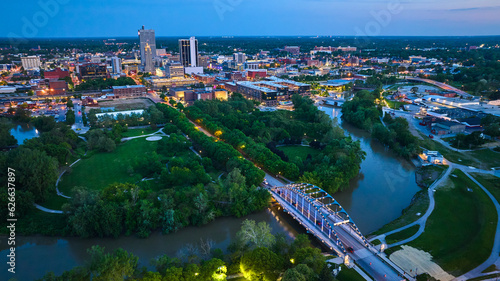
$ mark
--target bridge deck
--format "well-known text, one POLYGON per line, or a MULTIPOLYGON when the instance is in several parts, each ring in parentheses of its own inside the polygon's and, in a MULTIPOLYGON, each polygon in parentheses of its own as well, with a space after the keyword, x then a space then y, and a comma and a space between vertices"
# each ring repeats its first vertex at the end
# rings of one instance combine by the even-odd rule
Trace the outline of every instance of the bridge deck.
POLYGON ((381 255, 372 245, 368 243, 364 237, 359 231, 347 214, 347 219, 334 212, 324 204, 315 198, 308 198, 308 194, 301 192, 300 188, 311 190, 307 186, 294 184, 289 186, 283 186, 272 189, 270 192, 274 199, 311 233, 332 250, 339 256, 343 258, 345 255, 349 255, 353 260, 376 280, 415 280, 389 260, 381 255))

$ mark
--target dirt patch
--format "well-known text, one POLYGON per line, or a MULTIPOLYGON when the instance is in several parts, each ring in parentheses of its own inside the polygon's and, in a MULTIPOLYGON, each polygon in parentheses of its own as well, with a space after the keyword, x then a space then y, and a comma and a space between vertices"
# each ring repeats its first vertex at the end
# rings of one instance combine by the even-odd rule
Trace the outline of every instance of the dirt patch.
POLYGON ((446 281, 456 278, 445 271, 438 265, 432 261, 432 256, 426 252, 409 246, 403 245, 401 250, 394 252, 390 257, 390 259, 404 270, 414 276, 416 270, 418 274, 427 273, 437 280, 446 281))
POLYGON ((439 178, 443 171, 444 170, 434 166, 426 166, 418 169, 415 174, 416 183, 421 187, 426 188, 430 186, 435 180, 439 178))
POLYGON ((152 103, 149 99, 140 98, 136 98, 138 99, 123 99, 104 101, 100 101, 99 103, 99 107, 102 108, 114 108, 115 111, 131 110, 136 109, 145 109, 153 105, 153 101, 152 103))

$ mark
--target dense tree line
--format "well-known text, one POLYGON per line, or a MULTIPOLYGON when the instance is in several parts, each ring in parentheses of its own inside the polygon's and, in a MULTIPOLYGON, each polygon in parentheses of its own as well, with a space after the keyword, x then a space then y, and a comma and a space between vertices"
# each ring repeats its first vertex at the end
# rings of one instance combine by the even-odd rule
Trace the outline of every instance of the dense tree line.
POLYGON ((51 272, 45 275, 41 280, 45 281, 108 280, 179 281, 219 281, 226 280, 229 276, 241 273, 247 281, 273 281, 280 278, 284 281, 296 281, 300 280, 317 281, 333 281, 337 280, 332 276, 332 270, 321 250, 312 247, 307 236, 303 234, 299 235, 291 242, 282 234, 275 235, 271 234, 269 225, 265 222, 255 223, 255 221, 245 220, 235 239, 229 247, 229 253, 224 254, 221 249, 213 248, 213 243, 208 240, 184 249, 182 254, 178 257, 161 256, 151 260, 150 264, 156 269, 152 272, 138 266, 138 258, 120 248, 107 254, 104 248, 97 246, 88 249, 89 259, 83 266, 79 266, 58 276, 51 272))
POLYGON ((375 104, 375 100, 377 97, 372 93, 368 91, 361 91, 356 93, 353 99, 345 102, 342 106, 342 119, 359 128, 367 130, 370 130, 374 123, 380 123, 380 118, 382 114, 381 106, 375 104))
POLYGON ((381 106, 374 101, 379 97, 379 91, 376 90, 372 92, 366 91, 357 92, 353 99, 344 103, 342 107, 342 119, 351 124, 357 127, 371 132, 372 137, 376 139, 393 150, 399 155, 403 157, 408 158, 415 156, 421 151, 417 137, 413 136, 409 129, 409 125, 407 120, 399 117, 394 119, 387 113, 383 119, 385 125, 381 122, 382 112, 381 106))
POLYGON ((258 186, 263 180, 265 174, 257 168, 249 161, 241 157, 241 154, 231 146, 223 142, 218 142, 201 132, 191 123, 189 121, 184 114, 169 106, 164 104, 157 104, 158 109, 163 112, 167 121, 173 123, 186 135, 191 139, 196 149, 200 151, 203 156, 209 157, 217 168, 227 171, 231 171, 235 168, 238 168, 246 178, 247 186, 258 186))
POLYGON ((70 203, 63 206, 67 219, 70 232, 83 237, 117 237, 122 234, 136 234, 140 237, 147 237, 152 231, 160 229, 164 233, 170 233, 189 225, 200 225, 205 224, 220 216, 232 215, 240 217, 261 209, 268 205, 269 195, 266 190, 247 186, 245 178, 238 169, 232 170, 223 182, 212 182, 201 164, 202 159, 194 159, 185 163, 181 160, 174 164, 171 159, 168 169, 162 169, 159 165, 161 175, 159 187, 155 187, 155 191, 147 185, 121 184, 113 184, 99 191, 95 191, 82 188, 75 188, 70 203))
POLYGON ((334 127, 330 118, 323 112, 319 111, 310 98, 304 98, 298 95, 293 96, 294 111, 261 112, 253 109, 253 103, 243 98, 239 95, 235 95, 228 101, 198 101, 192 106, 185 109, 187 115, 209 131, 242 152, 258 165, 277 175, 280 174, 293 180, 300 180, 319 185, 332 193, 348 185, 348 180, 358 174, 360 164, 364 156, 358 143, 343 135, 343 131, 338 127, 334 127), (317 148, 322 150, 318 157, 305 159, 289 159, 275 148, 276 144, 285 144, 300 143, 305 138, 309 138, 311 143, 318 143, 317 148))
POLYGON ((376 139, 393 150, 399 155, 406 158, 410 158, 420 153, 421 151, 417 137, 413 136, 409 129, 408 121, 404 118, 398 117, 393 119, 389 114, 386 113, 383 120, 387 127, 380 123, 374 124, 371 131, 372 137, 376 139))
POLYGON ((11 135, 10 131, 13 127, 11 123, 5 118, 0 118, 0 148, 8 147, 10 146, 14 146, 18 143, 14 136, 11 135))

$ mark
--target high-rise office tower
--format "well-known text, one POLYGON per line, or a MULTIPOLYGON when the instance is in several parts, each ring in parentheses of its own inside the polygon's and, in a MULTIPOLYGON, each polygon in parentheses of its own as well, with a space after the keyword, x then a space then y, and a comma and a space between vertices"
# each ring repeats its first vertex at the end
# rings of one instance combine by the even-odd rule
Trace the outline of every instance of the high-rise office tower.
POLYGON ((246 62, 246 54, 244 53, 238 52, 240 53, 234 53, 233 55, 233 59, 237 64, 241 64, 246 62))
POLYGON ((143 25, 142 28, 138 32, 140 42, 141 64, 145 72, 149 72, 154 73, 154 65, 152 60, 156 53, 156 48, 155 33, 153 29, 146 30, 143 25))
POLYGON ((189 39, 180 39, 179 41, 179 45, 180 61, 183 66, 188 67, 197 67, 198 65, 198 40, 194 38, 196 37, 192 37, 189 39))
POLYGON ((112 57, 111 59, 112 69, 114 74, 120 74, 122 72, 122 68, 121 59, 117 57, 112 57))

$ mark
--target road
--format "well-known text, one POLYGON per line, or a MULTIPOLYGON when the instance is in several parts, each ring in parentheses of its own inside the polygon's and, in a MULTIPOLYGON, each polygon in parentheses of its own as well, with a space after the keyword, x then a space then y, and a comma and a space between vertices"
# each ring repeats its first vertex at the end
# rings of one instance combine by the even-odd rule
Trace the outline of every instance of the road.
POLYGON ((475 97, 463 91, 444 83, 435 81, 434 80, 421 78, 416 77, 412 77, 406 76, 405 78, 406 80, 424 82, 430 84, 431 84, 440 88, 447 91, 452 91, 465 98, 475 97))
POLYGON ((75 113, 75 124, 72 125, 72 130, 73 130, 78 134, 85 134, 90 128, 83 125, 82 115, 83 111, 82 110, 82 101, 78 99, 72 99, 72 100, 74 107, 73 109, 75 113))
MULTIPOLYGON (((314 206, 320 208, 321 213, 317 212, 313 205, 306 200, 302 200, 300 196, 296 199, 297 193, 288 193, 287 197, 281 188, 281 193, 271 192, 274 198, 297 220, 302 224, 313 234, 327 246, 333 245, 337 248, 333 233, 330 233, 330 229, 320 213, 327 215, 326 220, 333 229, 339 239, 346 250, 350 247, 354 251, 348 254, 353 260, 371 276, 376 280, 403 280, 402 276, 403 270, 400 275, 395 269, 397 266, 380 254, 370 245, 366 246, 359 235, 354 232, 348 224, 337 224, 345 220, 324 207, 320 203, 313 201, 314 206), (292 205, 289 201, 293 201, 292 205)), ((289 189, 287 192, 294 192, 289 189)), ((413 278, 406 276, 410 279, 413 278)))

